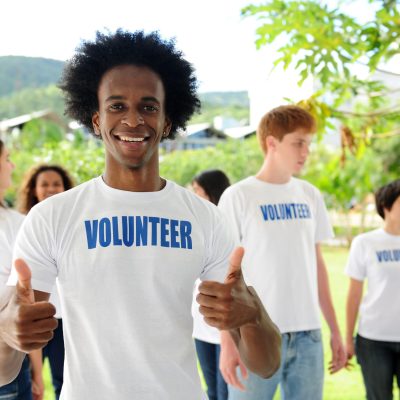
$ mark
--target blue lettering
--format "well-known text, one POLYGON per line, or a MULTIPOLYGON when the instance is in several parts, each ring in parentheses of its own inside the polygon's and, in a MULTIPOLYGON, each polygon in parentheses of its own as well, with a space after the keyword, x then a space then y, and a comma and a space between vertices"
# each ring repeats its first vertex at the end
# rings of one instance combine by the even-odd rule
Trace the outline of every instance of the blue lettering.
POLYGON ((99 242, 102 247, 107 247, 110 245, 111 241, 111 223, 109 219, 107 218, 103 218, 100 220, 99 227, 99 242))
POLYGON ((98 225, 98 220, 95 220, 91 221, 88 220, 84 221, 85 225, 87 241, 88 249, 91 249, 96 248, 97 239, 98 225))
POLYGON ((283 206, 285 207, 285 211, 286 219, 292 219, 292 217, 291 204, 284 204, 283 206))
POLYGON ((192 227, 190 222, 188 221, 181 221, 180 227, 181 243, 181 248, 185 248, 192 249, 192 239, 190 235, 191 235, 192 227))
POLYGON ((169 219, 163 218, 161 218, 161 246, 164 247, 169 247, 170 245, 167 239, 168 234, 169 236, 169 231, 168 227, 169 223, 169 219))
POLYGON ((123 242, 125 246, 130 247, 133 245, 134 239, 134 217, 132 216, 122 216, 122 232, 123 242))
POLYGON ((263 215, 264 220, 266 221, 268 220, 268 216, 267 207, 265 205, 261 205, 260 207, 263 215))
POLYGON ((177 240, 179 233, 177 228, 179 224, 179 221, 177 220, 172 219, 170 222, 171 234, 171 247, 174 248, 179 248, 180 246, 179 242, 177 240))
POLYGON ((157 233, 157 226, 160 222, 160 218, 158 217, 149 217, 149 221, 151 225, 151 231, 152 229, 151 238, 151 242, 152 246, 156 246, 158 242, 157 239, 158 238, 157 233))
POLYGON ((122 245, 122 241, 119 236, 118 222, 118 218, 115 216, 113 217, 112 217, 113 243, 114 246, 120 246, 122 245))
POLYGON ((147 246, 148 218, 149 217, 144 216, 142 221, 142 217, 136 216, 136 246, 147 246))

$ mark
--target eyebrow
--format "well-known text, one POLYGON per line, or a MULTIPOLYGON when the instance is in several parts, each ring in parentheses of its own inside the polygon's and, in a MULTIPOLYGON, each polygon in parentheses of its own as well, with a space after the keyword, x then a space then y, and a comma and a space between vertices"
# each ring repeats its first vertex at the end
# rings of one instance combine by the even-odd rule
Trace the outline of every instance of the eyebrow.
MULTIPOLYGON (((126 98, 125 96, 117 95, 112 95, 105 99, 106 102, 110 101, 119 100, 125 100, 126 98)), ((147 102, 155 102, 159 104, 160 104, 160 102, 156 97, 152 96, 144 96, 146 97, 142 97, 141 100, 147 102)))

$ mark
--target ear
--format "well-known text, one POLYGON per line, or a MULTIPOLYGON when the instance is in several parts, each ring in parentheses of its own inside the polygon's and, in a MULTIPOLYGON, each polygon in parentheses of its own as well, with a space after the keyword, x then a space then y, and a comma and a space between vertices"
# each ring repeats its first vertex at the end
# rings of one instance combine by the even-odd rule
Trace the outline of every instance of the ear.
POLYGON ((92 119, 92 123, 95 135, 97 136, 101 136, 101 133, 99 123, 99 113, 97 111, 93 114, 92 119))
POLYGON ((169 136, 172 127, 172 123, 168 117, 167 116, 165 123, 164 122, 163 137, 165 138, 169 136))
POLYGON ((265 140, 266 142, 267 151, 270 151, 275 149, 276 148, 276 144, 277 140, 276 138, 270 135, 268 136, 267 136, 265 140))

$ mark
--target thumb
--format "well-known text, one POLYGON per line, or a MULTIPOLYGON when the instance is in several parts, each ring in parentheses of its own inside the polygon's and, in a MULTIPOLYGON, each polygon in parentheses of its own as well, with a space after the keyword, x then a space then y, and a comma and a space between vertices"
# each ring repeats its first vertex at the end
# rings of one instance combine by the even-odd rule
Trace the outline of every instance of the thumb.
POLYGON ((234 282, 236 280, 240 278, 242 274, 241 267, 242 260, 244 255, 244 248, 242 247, 236 247, 232 252, 230 257, 228 273, 225 279, 225 284, 234 282))
POLYGON ((34 303, 34 295, 33 290, 31 284, 31 271, 29 267, 24 260, 20 259, 16 259, 14 263, 15 268, 18 277, 17 290, 19 297, 27 299, 29 303, 34 303))

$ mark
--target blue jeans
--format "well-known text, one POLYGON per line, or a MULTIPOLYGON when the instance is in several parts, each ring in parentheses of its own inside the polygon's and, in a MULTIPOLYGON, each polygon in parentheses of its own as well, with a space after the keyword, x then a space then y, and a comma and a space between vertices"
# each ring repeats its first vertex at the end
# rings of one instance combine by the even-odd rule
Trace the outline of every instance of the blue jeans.
POLYGON ((207 393, 209 400, 227 400, 228 396, 228 392, 227 385, 224 380, 219 369, 220 345, 210 343, 195 339, 196 350, 199 361, 207 387, 207 393))
POLYGON ((400 385, 400 342, 393 342, 379 341, 367 339, 357 334, 355 345, 355 349, 358 363, 360 364, 368 400, 393 400, 393 379, 396 375, 398 388, 400 385))
POLYGON ((52 378, 52 383, 54 388, 56 400, 59 399, 62 387, 63 381, 64 355, 64 345, 63 334, 62 319, 58 319, 58 325, 54 332, 54 336, 43 349, 43 359, 48 358, 50 366, 52 378))
POLYGON ((0 400, 32 400, 31 376, 28 356, 26 356, 24 360, 19 374, 15 380, 8 384, 0 387, 0 400))
MULTIPOLYGON (((323 349, 321 335, 321 331, 318 329, 307 331, 286 333, 282 334, 281 364, 277 372, 270 378, 264 379, 250 372, 248 379, 243 381, 246 391, 244 392, 229 386, 229 400, 272 400, 279 384, 281 389, 281 396, 282 400, 322 400, 324 371, 323 358, 323 349)), ((239 368, 237 372, 239 375, 239 368)))

